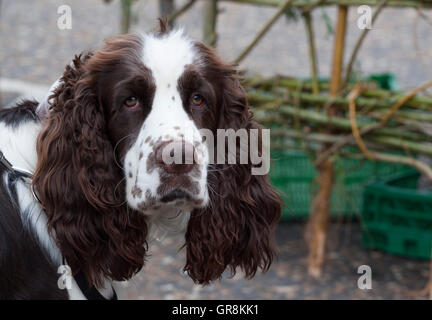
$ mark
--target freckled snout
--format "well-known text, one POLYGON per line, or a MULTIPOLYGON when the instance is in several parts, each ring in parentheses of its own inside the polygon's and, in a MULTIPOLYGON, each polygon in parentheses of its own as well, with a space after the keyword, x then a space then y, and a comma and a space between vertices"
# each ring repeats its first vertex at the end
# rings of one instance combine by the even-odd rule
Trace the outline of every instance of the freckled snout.
POLYGON ((183 140, 176 140, 174 141, 167 141, 160 144, 156 149, 155 157, 156 163, 159 167, 163 169, 166 173, 179 175, 189 173, 193 168, 197 166, 196 159, 195 149, 193 145, 183 140))

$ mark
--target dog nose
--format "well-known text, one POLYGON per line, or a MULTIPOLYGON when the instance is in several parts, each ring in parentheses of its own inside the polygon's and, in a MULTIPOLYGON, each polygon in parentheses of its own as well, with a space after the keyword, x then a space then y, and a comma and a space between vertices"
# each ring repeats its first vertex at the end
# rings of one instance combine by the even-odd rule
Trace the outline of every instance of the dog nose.
POLYGON ((194 167, 196 165, 195 160, 195 153, 193 145, 185 141, 169 141, 167 142, 163 142, 161 145, 157 147, 155 155, 157 165, 163 169, 168 173, 175 174, 185 174, 190 172, 194 167))

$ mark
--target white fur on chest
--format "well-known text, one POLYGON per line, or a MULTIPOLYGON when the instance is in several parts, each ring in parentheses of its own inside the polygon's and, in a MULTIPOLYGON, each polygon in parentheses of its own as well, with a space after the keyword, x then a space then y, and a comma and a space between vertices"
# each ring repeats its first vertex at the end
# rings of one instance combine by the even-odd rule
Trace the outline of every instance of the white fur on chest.
MULTIPOLYGON (((14 166, 29 171, 33 173, 37 163, 36 140, 41 128, 41 124, 33 121, 29 121, 13 127, 0 122, 0 149, 3 153, 8 161, 14 166)), ((16 182, 16 189, 23 226, 32 233, 35 234, 41 248, 51 262, 58 267, 63 264, 61 253, 54 240, 47 231, 47 218, 40 204, 34 197, 31 191, 30 186, 31 181, 28 179, 16 182)), ((69 299, 74 300, 79 300, 86 299, 73 278, 72 285, 68 291, 69 299)), ((113 292, 111 285, 111 281, 106 280, 104 287, 97 290, 105 297, 111 297, 113 292)), ((2 179, 7 187, 8 181, 6 174, 2 179)))

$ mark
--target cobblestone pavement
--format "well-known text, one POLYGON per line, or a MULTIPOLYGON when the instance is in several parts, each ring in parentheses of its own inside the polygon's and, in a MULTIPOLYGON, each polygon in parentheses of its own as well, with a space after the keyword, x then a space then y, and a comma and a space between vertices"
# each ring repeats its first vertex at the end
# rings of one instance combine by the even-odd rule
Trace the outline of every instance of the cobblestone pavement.
MULTIPOLYGON (((1 76, 46 84, 54 82, 73 55, 87 49, 98 48, 101 44, 103 39, 119 32, 119 0, 107 5, 101 0, 40 0, 36 1, 18 0, 2 0, 0 24, 0 54, 1 76), (69 4, 72 9, 72 30, 58 30, 57 25, 58 14, 56 9, 62 4, 69 4)), ((386 8, 369 34, 360 53, 361 67, 365 74, 387 71, 391 71, 396 74, 402 86, 414 86, 432 77, 432 35, 430 22, 420 18, 414 9, 400 9, 386 8)), ((240 66, 250 71, 268 75, 278 73, 304 77, 309 75, 309 67, 304 26, 303 21, 292 22, 284 18, 279 20, 258 46, 252 52, 240 66)), ((225 59, 232 61, 249 42, 260 28, 274 14, 275 8, 260 7, 222 2, 220 6, 222 11, 218 23, 218 31, 219 37, 218 50, 225 59)), ((324 9, 314 10, 314 22, 319 60, 320 74, 325 77, 329 74, 332 48, 332 38, 328 33, 325 21, 322 17, 324 9)), ((141 32, 149 30, 154 26, 158 13, 156 0, 140 0, 134 7, 135 22, 132 28, 132 32, 141 32)), ((189 35, 197 39, 202 39, 201 0, 192 9, 179 19, 178 24, 184 27, 189 35)), ((349 55, 360 33, 356 23, 358 16, 356 8, 352 8, 349 15, 347 39, 347 55, 349 55)), ((335 16, 335 9, 325 9, 331 19, 335 16)), ((424 14, 432 21, 432 11, 424 11, 424 14)), ((186 0, 179 0, 179 5, 186 0)))
POLYGON ((259 274, 251 280, 245 280, 240 274, 231 279, 227 276, 211 285, 204 287, 193 284, 192 280, 181 272, 185 260, 183 251, 178 252, 178 242, 166 240, 151 247, 151 256, 146 266, 133 281, 126 284, 122 291, 125 298, 134 299, 406 299, 421 298, 414 292, 424 287, 427 281, 430 262, 403 258, 380 252, 364 249, 361 244, 361 233, 358 223, 331 223, 327 259, 322 276, 318 281, 307 276, 306 263, 307 248, 303 239, 304 223, 281 223, 277 231, 277 239, 279 247, 279 258, 266 274, 259 274), (356 270, 362 265, 369 265, 372 270, 372 290, 360 290, 357 286, 359 275, 356 270))
MULTIPOLYGON (((184 252, 177 252, 178 242, 169 239, 152 245, 150 259, 143 271, 131 282, 124 285, 122 292, 126 298, 145 299, 387 299, 411 299, 409 291, 421 289, 426 284, 429 262, 402 258, 383 253, 364 249, 361 244, 361 234, 359 225, 353 222, 348 224, 332 223, 330 231, 329 249, 322 279, 314 280, 307 276, 306 267, 307 250, 303 238, 304 225, 300 223, 284 223, 278 227, 279 259, 265 275, 258 274, 253 280, 244 280, 240 275, 230 279, 225 278, 207 287, 196 286, 181 272, 184 262, 184 252), (359 290, 357 286, 357 267, 364 264, 371 265, 373 273, 373 290, 359 290)), ((57 79, 73 55, 82 51, 99 47, 104 38, 119 33, 119 0, 105 6, 101 0, 78 0, 68 1, 44 0, 38 1, 16 0, 2 0, 0 10, 0 76, 48 86, 57 79), (62 4, 71 4, 73 17, 72 30, 58 30, 57 25, 57 7, 62 4)), ((397 75, 400 84, 405 87, 418 85, 432 76, 432 28, 424 19, 419 19, 415 10, 385 9, 367 38, 360 54, 361 66, 364 73, 391 71, 397 75)), ((308 75, 309 68, 303 23, 281 19, 240 66, 254 73, 272 75, 276 73, 304 77, 308 75)), ((224 59, 233 60, 274 12, 273 8, 259 8, 222 2, 218 30, 219 35, 218 50, 224 59)), ((332 37, 328 35, 325 22, 322 16, 323 10, 319 9, 314 14, 320 72, 322 76, 328 75, 331 58, 332 37)), ((154 27, 157 14, 156 0, 140 0, 135 7, 135 14, 139 18, 131 29, 135 32, 145 31, 154 27)), ((200 0, 193 10, 179 19, 178 24, 184 26, 188 34, 197 39, 201 39, 202 19, 200 11, 202 5, 200 0)), ((351 9, 347 41, 348 55, 360 33, 356 26, 356 9, 351 9)), ((332 19, 335 13, 334 9, 325 9, 332 19)), ((7 99, 13 99, 13 94, 8 92, 7 99)), ((432 18, 432 12, 424 12, 427 16, 432 18)))

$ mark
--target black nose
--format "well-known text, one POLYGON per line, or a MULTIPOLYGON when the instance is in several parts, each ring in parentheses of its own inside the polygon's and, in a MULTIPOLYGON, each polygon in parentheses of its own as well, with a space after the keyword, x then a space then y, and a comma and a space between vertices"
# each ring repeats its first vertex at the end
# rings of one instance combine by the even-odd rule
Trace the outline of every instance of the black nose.
POLYGON ((194 146, 188 142, 182 141, 170 141, 161 143, 157 148, 155 156, 157 165, 162 168, 168 173, 175 174, 185 174, 190 172, 194 167, 196 165, 195 160, 195 155, 194 146))

